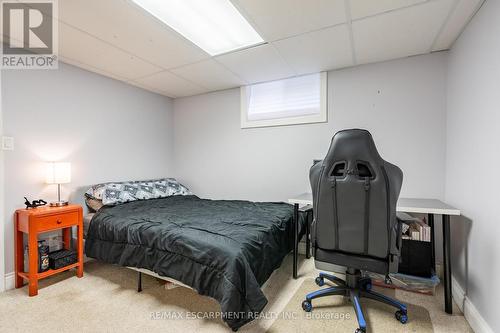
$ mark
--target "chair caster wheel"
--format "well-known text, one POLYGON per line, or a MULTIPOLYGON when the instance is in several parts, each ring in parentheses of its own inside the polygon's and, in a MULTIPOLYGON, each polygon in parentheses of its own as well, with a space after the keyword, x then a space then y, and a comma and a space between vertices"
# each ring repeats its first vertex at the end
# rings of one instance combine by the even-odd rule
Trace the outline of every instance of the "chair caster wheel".
POLYGON ((305 312, 311 312, 312 310, 312 305, 310 301, 306 300, 305 299, 302 303, 302 307, 305 312))
POLYGON ((320 286, 320 287, 324 285, 324 278, 320 277, 318 277, 315 279, 315 283, 319 286, 320 286))
POLYGON ((357 328, 355 331, 355 333, 366 333, 366 329, 364 328, 357 328))
POLYGON ((399 310, 395 313, 395 317, 400 323, 405 324, 407 323, 408 319, 407 313, 400 310, 399 310))
POLYGON ((372 285, 371 280, 366 280, 362 281, 362 282, 361 286, 364 290, 369 291, 372 289, 372 285))

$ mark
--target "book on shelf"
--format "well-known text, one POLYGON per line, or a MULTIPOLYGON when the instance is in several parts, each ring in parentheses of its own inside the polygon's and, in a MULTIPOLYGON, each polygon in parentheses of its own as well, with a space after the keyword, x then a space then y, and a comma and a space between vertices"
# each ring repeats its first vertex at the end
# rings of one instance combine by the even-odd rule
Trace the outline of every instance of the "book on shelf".
POLYGON ((405 239, 409 239, 419 241, 431 242, 431 230, 430 226, 426 223, 425 219, 421 219, 410 215, 406 213, 398 213, 398 218, 406 224, 409 228, 403 228, 403 235, 405 239))

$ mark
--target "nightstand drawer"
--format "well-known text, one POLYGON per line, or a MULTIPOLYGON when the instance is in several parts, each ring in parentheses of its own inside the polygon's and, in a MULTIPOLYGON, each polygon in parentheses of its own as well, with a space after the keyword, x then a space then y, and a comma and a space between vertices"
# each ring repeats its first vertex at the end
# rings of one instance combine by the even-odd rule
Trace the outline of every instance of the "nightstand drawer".
POLYGON ((41 216, 36 218, 37 228, 39 230, 49 230, 63 228, 68 226, 77 225, 79 216, 78 212, 72 212, 70 213, 61 214, 57 215, 41 216))

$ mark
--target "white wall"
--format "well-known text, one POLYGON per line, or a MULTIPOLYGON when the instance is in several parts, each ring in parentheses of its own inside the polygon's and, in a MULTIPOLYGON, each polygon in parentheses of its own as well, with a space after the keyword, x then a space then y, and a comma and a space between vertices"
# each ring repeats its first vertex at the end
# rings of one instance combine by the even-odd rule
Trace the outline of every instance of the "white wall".
POLYGON ((443 198, 444 191, 446 85, 446 52, 330 72, 328 80, 329 102, 329 123, 266 128, 240 129, 239 89, 230 90, 174 100, 175 128, 175 174, 199 196, 214 198, 236 198, 256 200, 285 200, 291 196, 309 190, 308 171, 313 159, 324 157, 333 134, 340 129, 356 127, 365 128, 371 131, 382 156, 402 168, 405 176, 402 195, 409 197, 424 197, 443 198))
POLYGON ((455 276, 465 289, 467 297, 487 322, 492 329, 500 327, 498 304, 500 293, 497 282, 500 271, 500 242, 498 237, 500 222, 498 207, 500 202, 500 179, 498 175, 500 168, 500 101, 499 97, 500 81, 500 45, 498 37, 500 33, 500 3, 496 1, 487 1, 483 7, 474 18, 453 48, 449 57, 447 134, 446 185, 445 197, 449 203, 461 208, 464 218, 452 220, 453 267, 455 276))
POLYGON ((44 161, 59 160, 72 162, 72 183, 63 187, 63 197, 67 198, 70 192, 76 187, 105 181, 139 179, 170 176, 172 172, 173 120, 172 101, 168 98, 61 63, 58 71, 18 70, 2 71, 2 98, 4 134, 15 138, 15 150, 4 152, 5 158, 5 212, 1 212, 5 225, 6 272, 13 272, 13 214, 16 208, 23 207, 23 196, 28 196, 31 200, 41 198, 52 200, 56 198, 56 186, 44 184, 44 161))
MULTIPOLYGON (((5 291, 5 276, 4 249, 3 243, 4 237, 4 225, 2 220, 0 220, 0 282, 0 292, 5 291)), ((4 158, 4 154, 2 149, 0 147, 0 217, 4 212, 4 158)), ((3 134, 3 110, 1 101, 2 99, 2 88, 1 90, 2 82, 2 70, 0 70, 0 141, 3 134)))
MULTIPOLYGON (((404 173, 404 182, 401 195, 405 197, 421 197, 444 199, 446 104, 446 76, 447 52, 428 55, 328 72, 329 123, 248 129, 240 129, 240 98, 239 89, 235 89, 174 100, 175 134, 175 175, 198 195, 209 198, 240 199, 263 201, 283 201, 294 195, 310 191, 308 175, 312 160, 324 157, 334 133, 341 129, 357 127, 371 130, 382 157, 400 166, 404 173)), ((436 217, 437 263, 442 261, 441 231, 441 218, 436 217)))

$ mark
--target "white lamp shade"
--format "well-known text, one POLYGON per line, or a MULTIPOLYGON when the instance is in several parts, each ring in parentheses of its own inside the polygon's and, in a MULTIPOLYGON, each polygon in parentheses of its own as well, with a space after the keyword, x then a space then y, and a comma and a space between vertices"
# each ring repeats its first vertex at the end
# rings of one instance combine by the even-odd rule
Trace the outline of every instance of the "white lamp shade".
POLYGON ((67 162, 47 162, 46 177, 46 184, 65 184, 71 182, 71 164, 67 162))

